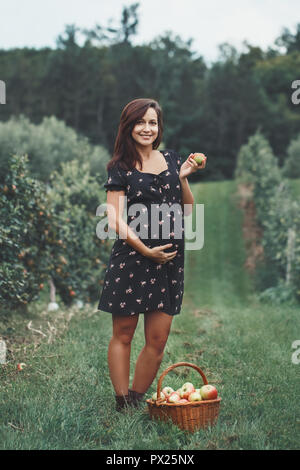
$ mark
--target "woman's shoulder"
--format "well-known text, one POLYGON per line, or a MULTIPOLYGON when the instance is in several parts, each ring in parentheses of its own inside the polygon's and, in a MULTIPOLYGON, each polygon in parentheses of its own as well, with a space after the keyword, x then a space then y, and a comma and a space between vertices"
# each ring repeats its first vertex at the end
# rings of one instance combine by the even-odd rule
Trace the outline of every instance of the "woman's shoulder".
POLYGON ((180 155, 175 149, 168 148, 164 150, 164 155, 170 155, 173 160, 179 165, 182 163, 182 159, 180 155))

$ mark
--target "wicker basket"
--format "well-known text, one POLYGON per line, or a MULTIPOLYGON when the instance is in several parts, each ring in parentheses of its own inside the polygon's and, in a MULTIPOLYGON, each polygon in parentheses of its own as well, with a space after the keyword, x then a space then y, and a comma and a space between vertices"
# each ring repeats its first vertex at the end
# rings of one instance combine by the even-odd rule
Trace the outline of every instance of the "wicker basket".
MULTIPOLYGON (((205 400, 197 402, 181 403, 162 403, 164 399, 160 398, 155 402, 150 399, 146 400, 151 419, 156 419, 164 421, 171 419, 173 423, 177 425, 181 429, 193 432, 205 427, 215 425, 218 416, 221 397, 213 400, 205 400)), ((164 377, 172 370, 177 367, 186 366, 191 367, 198 371, 202 377, 204 384, 208 384, 207 380, 202 370, 197 366, 193 364, 185 362, 180 362, 172 365, 163 371, 158 381, 157 388, 157 397, 160 397, 160 394, 164 377)))

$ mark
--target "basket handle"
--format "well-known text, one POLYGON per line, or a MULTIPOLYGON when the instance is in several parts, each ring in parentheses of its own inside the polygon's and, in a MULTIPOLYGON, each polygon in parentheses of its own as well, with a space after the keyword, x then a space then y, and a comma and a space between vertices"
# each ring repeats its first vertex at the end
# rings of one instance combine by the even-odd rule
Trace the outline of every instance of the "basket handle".
POLYGON ((201 368, 191 363, 185 362, 179 362, 170 366, 164 370, 159 378, 157 386, 157 395, 158 399, 156 401, 156 405, 158 405, 162 404, 163 400, 160 396, 161 389, 162 385, 162 382, 165 376, 172 370, 177 367, 185 366, 193 368, 200 374, 203 380, 205 386, 209 383, 208 382, 204 373, 201 369, 201 368))

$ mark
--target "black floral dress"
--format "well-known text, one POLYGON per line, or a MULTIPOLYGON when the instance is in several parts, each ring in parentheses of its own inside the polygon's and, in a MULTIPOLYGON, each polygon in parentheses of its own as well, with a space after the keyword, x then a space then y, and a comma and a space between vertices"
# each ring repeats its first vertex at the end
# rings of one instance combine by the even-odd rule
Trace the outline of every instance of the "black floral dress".
POLYGON ((135 168, 129 171, 123 170, 118 164, 108 171, 108 179, 104 186, 105 190, 124 190, 127 197, 127 223, 143 242, 146 246, 151 247, 172 243, 173 246, 163 251, 172 252, 178 250, 176 256, 171 260, 163 264, 159 264, 137 251, 118 235, 112 249, 105 275, 101 294, 98 309, 112 314, 126 316, 160 310, 170 315, 176 315, 180 313, 184 289, 184 218, 181 206, 181 186, 179 176, 179 172, 182 162, 180 156, 173 150, 167 149, 161 152, 165 158, 168 168, 157 175, 140 171, 135 168), (151 212, 154 208, 158 214, 156 219, 157 223, 151 225, 151 212), (131 206, 138 203, 140 209, 134 212, 130 210, 131 206))

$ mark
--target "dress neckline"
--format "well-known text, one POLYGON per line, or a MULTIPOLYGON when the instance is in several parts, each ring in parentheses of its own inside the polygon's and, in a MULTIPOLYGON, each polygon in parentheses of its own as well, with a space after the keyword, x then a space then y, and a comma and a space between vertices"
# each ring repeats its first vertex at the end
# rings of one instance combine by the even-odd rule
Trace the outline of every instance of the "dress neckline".
POLYGON ((134 167, 134 171, 135 169, 138 173, 151 175, 154 176, 158 176, 165 172, 169 170, 169 164, 163 151, 159 150, 160 154, 161 152, 167 164, 167 169, 164 170, 157 174, 153 173, 145 172, 141 171, 134 167))

